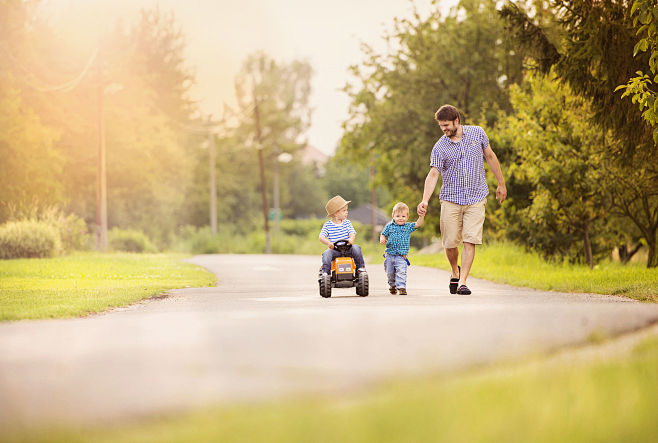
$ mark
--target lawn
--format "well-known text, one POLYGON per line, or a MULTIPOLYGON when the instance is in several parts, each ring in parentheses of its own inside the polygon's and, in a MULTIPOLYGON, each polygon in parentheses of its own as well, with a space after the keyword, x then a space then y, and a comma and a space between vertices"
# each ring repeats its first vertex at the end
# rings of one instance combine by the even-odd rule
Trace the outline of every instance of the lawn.
MULTIPOLYGON (((522 247, 509 244, 493 244, 478 247, 470 276, 501 283, 550 291, 620 295, 643 301, 658 302, 658 268, 648 269, 641 263, 622 265, 618 262, 605 261, 591 269, 584 265, 550 263, 543 260, 536 254, 525 252, 522 247)), ((434 267, 446 270, 450 269, 444 253, 427 255, 413 254, 409 257, 413 265, 434 267)))
POLYGON ((0 321, 12 320, 74 317, 102 311, 114 307, 126 305, 143 299, 155 296, 174 288, 210 286, 216 284, 216 277, 200 267, 181 261, 186 256, 171 254, 137 254, 119 253, 113 254, 80 253, 70 256, 46 259, 0 260, 0 321))

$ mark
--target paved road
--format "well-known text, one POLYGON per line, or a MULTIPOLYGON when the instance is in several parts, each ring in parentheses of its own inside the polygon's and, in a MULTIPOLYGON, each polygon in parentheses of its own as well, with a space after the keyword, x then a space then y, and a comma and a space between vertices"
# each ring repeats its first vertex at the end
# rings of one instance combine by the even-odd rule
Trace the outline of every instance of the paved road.
POLYGON ((551 293, 509 287, 475 279, 468 281, 474 295, 458 296, 447 293, 447 272, 414 266, 409 269, 409 296, 390 296, 381 265, 369 266, 371 296, 364 298, 355 296, 354 289, 336 289, 332 298, 323 300, 318 294, 316 279, 319 257, 298 256, 208 255, 192 259, 219 275, 219 287, 170 291, 171 296, 80 319, 17 322, 0 324, 0 424, 49 421, 102 422, 210 404, 265 398, 299 392, 313 393, 362 388, 393 375, 456 369, 585 342, 592 333, 612 336, 658 323, 658 305, 643 304, 616 297, 551 293))

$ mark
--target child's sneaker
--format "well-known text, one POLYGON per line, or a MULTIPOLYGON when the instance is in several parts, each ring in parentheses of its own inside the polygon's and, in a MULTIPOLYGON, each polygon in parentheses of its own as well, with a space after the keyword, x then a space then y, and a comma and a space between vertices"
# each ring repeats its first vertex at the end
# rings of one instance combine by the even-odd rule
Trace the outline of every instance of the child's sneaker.
POLYGON ((407 295, 407 293, 406 288, 399 288, 398 291, 399 295, 407 295))
POLYGON ((394 286, 389 286, 389 292, 392 294, 396 294, 397 292, 396 287, 394 286))

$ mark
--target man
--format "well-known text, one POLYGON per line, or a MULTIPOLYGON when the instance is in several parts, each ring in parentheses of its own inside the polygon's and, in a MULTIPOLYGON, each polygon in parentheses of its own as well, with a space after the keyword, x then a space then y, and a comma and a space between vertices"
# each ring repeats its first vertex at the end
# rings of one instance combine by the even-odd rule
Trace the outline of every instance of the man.
POLYGON ((497 181, 496 199, 501 203, 506 199, 507 192, 499 161, 490 146, 488 138, 484 130, 478 126, 461 125, 459 112, 454 106, 444 105, 435 113, 435 117, 444 134, 435 144, 431 153, 430 170, 425 181, 423 198, 417 207, 418 215, 426 215, 429 201, 435 189, 440 173, 443 179, 440 194, 441 207, 440 226, 442 241, 452 272, 449 286, 450 294, 471 294, 471 290, 465 285, 475 256, 475 245, 482 244, 482 232, 485 216, 485 208, 486 198, 489 192, 485 176, 483 157, 486 159, 497 181), (460 268, 458 246, 463 241, 463 248, 460 268))

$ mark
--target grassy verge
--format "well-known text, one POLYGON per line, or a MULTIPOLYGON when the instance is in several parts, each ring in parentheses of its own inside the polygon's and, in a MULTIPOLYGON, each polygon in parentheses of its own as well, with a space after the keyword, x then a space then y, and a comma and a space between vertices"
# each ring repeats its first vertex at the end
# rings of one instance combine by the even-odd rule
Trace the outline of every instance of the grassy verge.
POLYGON ((10 320, 73 317, 101 311, 151 297, 173 288, 210 286, 216 283, 215 276, 197 266, 182 262, 183 255, 161 254, 103 254, 89 253, 49 259, 0 260, 0 320, 10 320))
MULTIPOLYGON (((509 244, 494 244, 478 247, 475 260, 471 272, 471 276, 501 283, 538 289, 567 292, 594 293, 613 295, 621 295, 643 301, 658 302, 658 269, 648 269, 640 264, 623 265, 613 262, 604 262, 592 269, 583 265, 558 264, 545 262, 538 255, 525 252, 521 247, 509 244)), ((412 254, 412 265, 427 266, 448 270, 449 268, 444 253, 427 255, 412 254)))
POLYGON ((658 377, 658 337, 654 336, 621 355, 609 352, 597 357, 564 356, 474 370, 458 375, 444 375, 420 379, 400 380, 365 393, 316 399, 292 399, 267 404, 245 405, 203 410, 181 416, 164 417, 128 424, 97 428, 33 430, 7 435, 7 441, 62 442, 216 442, 470 442, 658 442, 658 377))

